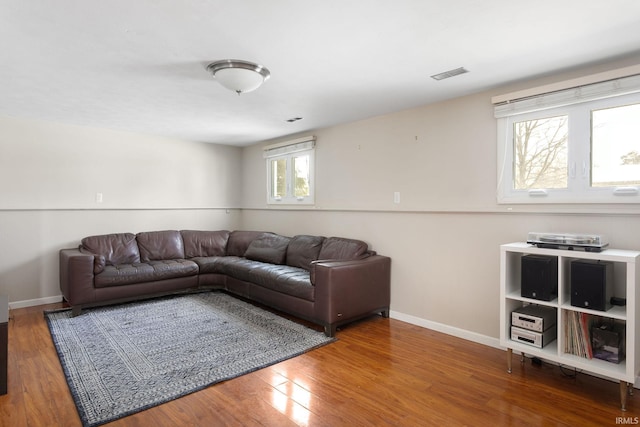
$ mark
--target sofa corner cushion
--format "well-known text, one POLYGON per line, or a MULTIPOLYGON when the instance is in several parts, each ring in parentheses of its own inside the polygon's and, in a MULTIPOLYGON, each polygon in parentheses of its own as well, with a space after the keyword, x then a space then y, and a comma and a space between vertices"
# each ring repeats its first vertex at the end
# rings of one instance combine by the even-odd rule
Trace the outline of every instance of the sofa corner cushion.
POLYGON ((171 230, 166 231, 140 232, 136 236, 140 252, 140 258, 142 262, 158 260, 184 259, 185 255, 182 237, 179 231, 171 230))
POLYGON ((140 255, 135 235, 131 233, 115 233, 117 234, 97 235, 83 238, 81 242, 81 249, 90 253, 96 255, 96 264, 94 268, 99 272, 107 265, 127 264, 140 262, 140 255))
POLYGON ((318 258, 322 260, 350 260, 367 258, 370 254, 367 243, 359 240, 336 237, 329 237, 324 240, 318 258))
POLYGON ((317 260, 325 238, 323 236, 297 235, 292 237, 287 248, 286 260, 286 264, 290 266, 302 268, 310 272, 311 266, 311 262, 317 260))
POLYGON ((284 264, 286 258, 287 250, 290 240, 290 238, 271 233, 265 233, 264 235, 253 240, 249 245, 244 255, 248 259, 273 264, 284 264))
POLYGON ((247 231, 235 230, 230 233, 227 245, 227 249, 226 256, 236 256, 243 257, 248 247, 252 241, 267 233, 260 231, 247 231))
POLYGON ((229 238, 229 231, 225 230, 211 231, 182 230, 181 233, 183 240, 185 256, 187 259, 201 257, 224 256, 226 252, 227 243, 229 238))

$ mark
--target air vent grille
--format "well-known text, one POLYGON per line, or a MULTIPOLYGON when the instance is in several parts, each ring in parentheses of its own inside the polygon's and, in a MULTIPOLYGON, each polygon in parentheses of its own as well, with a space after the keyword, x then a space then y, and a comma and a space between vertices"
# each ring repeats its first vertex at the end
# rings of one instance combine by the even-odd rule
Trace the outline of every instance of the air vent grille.
POLYGON ((468 70, 463 67, 459 67, 461 68, 458 68, 433 75, 430 77, 432 78, 439 81, 440 80, 446 79, 452 77, 469 72, 468 70))

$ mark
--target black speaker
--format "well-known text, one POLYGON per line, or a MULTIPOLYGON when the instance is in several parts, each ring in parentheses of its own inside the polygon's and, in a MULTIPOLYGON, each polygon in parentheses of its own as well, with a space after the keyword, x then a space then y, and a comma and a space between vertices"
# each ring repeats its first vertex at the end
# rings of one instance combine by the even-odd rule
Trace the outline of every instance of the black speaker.
POLYGON ((571 305, 577 307, 593 309, 594 310, 605 311, 611 308, 610 299, 613 294, 613 263, 611 262, 584 260, 575 260, 571 262, 571 305))
POLYGON ((549 301, 557 297, 558 281, 558 257, 537 255, 526 255, 521 258, 521 296, 534 299, 549 301))

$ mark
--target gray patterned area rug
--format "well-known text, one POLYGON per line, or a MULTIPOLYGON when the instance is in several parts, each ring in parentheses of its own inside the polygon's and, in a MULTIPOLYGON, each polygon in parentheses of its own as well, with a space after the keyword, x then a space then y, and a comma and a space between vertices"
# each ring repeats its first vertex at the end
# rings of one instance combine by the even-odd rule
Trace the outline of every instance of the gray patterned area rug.
POLYGON ((108 307, 85 310, 82 315, 73 318, 68 310, 45 313, 49 326, 68 384, 84 426, 97 426, 180 397, 218 383, 282 361, 333 341, 322 333, 301 325, 222 293, 212 292, 178 296, 108 307))

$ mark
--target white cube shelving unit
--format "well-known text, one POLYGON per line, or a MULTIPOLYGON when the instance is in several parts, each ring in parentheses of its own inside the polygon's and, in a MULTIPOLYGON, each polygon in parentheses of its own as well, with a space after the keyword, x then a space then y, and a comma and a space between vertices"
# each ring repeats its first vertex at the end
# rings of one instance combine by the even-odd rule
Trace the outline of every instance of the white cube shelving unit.
POLYGON ((640 371, 640 341, 638 334, 636 310, 640 303, 639 274, 640 251, 608 249, 598 252, 542 248, 525 243, 509 243, 500 246, 500 344, 507 349, 507 370, 511 372, 512 351, 516 351, 563 365, 572 367, 601 376, 620 381, 621 409, 626 410, 627 395, 631 393, 633 385, 640 371), (564 330, 568 315, 572 311, 608 318, 625 324, 626 359, 618 364, 594 358, 590 359, 566 353, 564 330), (626 306, 614 306, 606 311, 601 311, 571 306, 570 271, 571 260, 606 260, 614 263, 614 296, 626 299, 626 306), (534 304, 556 308, 557 314, 557 339, 540 348, 511 340, 511 312, 528 304, 534 304), (521 257, 530 254, 543 255, 556 257, 558 262, 558 297, 548 302, 521 296, 521 257))

